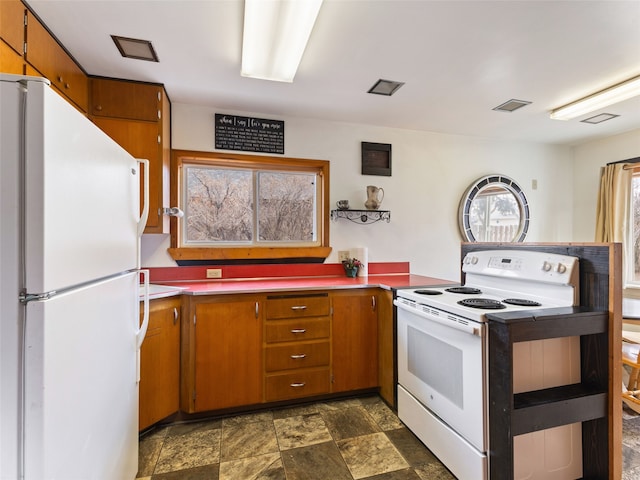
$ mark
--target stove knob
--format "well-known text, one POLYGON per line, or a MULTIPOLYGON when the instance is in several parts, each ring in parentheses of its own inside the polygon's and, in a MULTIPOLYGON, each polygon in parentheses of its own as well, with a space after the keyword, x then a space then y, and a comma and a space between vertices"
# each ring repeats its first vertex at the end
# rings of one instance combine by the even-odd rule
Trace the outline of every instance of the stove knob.
POLYGON ((556 271, 561 274, 565 273, 567 271, 567 267, 564 264, 560 263, 557 266, 556 271))
POLYGON ((471 259, 471 263, 474 265, 478 263, 478 258, 475 256, 474 255, 471 259))
POLYGON ((542 269, 546 272, 548 272, 552 270, 552 264, 546 261, 543 264, 542 269))

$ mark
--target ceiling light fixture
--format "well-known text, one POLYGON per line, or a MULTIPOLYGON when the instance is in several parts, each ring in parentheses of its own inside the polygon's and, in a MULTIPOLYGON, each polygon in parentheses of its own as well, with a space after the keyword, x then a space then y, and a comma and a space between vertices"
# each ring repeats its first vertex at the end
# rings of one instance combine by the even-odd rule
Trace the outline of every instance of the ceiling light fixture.
POLYGON ((116 46, 123 57, 158 62, 159 60, 156 53, 150 41, 111 35, 111 37, 116 45, 116 46))
POLYGON ((608 106, 634 97, 640 95, 640 75, 639 75, 583 98, 551 111, 550 118, 560 120, 568 120, 597 110, 608 106))
POLYGON ((244 23, 241 76, 284 82, 292 82, 297 70, 321 6, 323 0, 299 0, 295 1, 287 0, 245 0, 244 23))

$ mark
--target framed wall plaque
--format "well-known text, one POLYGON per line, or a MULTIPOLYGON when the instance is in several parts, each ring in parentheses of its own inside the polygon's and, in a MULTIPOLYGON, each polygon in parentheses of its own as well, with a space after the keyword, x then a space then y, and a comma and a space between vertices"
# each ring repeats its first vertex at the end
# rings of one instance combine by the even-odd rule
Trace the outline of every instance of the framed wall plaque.
POLYGON ((387 144, 366 142, 362 142, 362 169, 361 174, 366 175, 391 176, 391 169, 392 161, 391 152, 392 148, 391 144, 387 144))

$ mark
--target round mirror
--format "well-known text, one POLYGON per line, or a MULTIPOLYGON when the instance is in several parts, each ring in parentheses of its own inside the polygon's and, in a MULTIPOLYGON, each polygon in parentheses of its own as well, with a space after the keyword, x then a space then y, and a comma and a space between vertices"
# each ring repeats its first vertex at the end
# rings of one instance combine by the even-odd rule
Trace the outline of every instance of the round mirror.
POLYGON ((489 175, 476 180, 465 193, 461 200, 459 211, 459 222, 462 235, 466 241, 475 242, 519 242, 523 241, 528 231, 529 223, 529 206, 523 191, 515 181, 503 175, 489 175))

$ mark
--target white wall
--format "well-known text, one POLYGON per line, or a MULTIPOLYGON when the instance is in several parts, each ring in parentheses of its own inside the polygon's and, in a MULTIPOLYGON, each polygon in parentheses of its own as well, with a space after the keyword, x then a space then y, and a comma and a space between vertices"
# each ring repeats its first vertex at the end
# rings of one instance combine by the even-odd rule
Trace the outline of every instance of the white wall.
POLYGON ((573 170, 574 174, 573 187, 574 193, 574 224, 573 239, 578 242, 594 240, 597 194, 599 186, 600 169, 608 163, 631 158, 640 157, 640 128, 633 131, 584 144, 574 148, 573 170))
MULTIPOLYGON (((478 178, 487 174, 500 173, 513 178, 523 189, 530 203, 531 217, 530 232, 526 241, 571 241, 573 229, 573 156, 570 148, 555 146, 412 131, 306 119, 280 117, 255 113, 226 111, 217 112, 213 108, 182 104, 172 104, 172 148, 214 152, 214 113, 227 113, 285 120, 285 156, 302 158, 331 160, 331 206, 339 199, 349 199, 352 208, 364 207, 366 185, 376 185, 384 188, 385 196, 381 209, 391 210, 391 221, 362 226, 342 219, 330 225, 330 241, 333 251, 327 262, 337 262, 337 251, 357 247, 369 247, 369 262, 409 261, 413 273, 454 280, 459 280, 460 235, 458 228, 458 207, 460 199, 469 185, 478 178), (362 141, 392 144, 392 177, 364 176, 360 174, 362 141), (532 189, 533 179, 537 180, 537 190, 532 189)), ((175 265, 165 252, 169 245, 168 236, 144 236, 143 241, 143 266, 175 265)))

